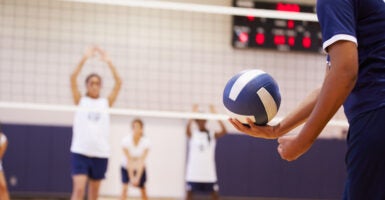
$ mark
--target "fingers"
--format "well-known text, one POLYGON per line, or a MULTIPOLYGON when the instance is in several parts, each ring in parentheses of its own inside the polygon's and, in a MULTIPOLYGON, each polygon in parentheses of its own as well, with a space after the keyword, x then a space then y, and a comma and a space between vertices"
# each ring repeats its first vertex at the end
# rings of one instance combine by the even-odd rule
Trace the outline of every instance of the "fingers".
POLYGON ((292 161, 296 159, 294 158, 289 155, 288 154, 286 150, 287 147, 288 149, 288 145, 291 145, 289 144, 288 143, 288 138, 283 137, 279 137, 278 140, 277 139, 279 146, 278 144, 277 150, 281 158, 282 159, 288 161, 292 161))
POLYGON ((285 140, 283 137, 279 137, 277 141, 278 141, 279 144, 283 143, 285 140))
POLYGON ((256 125, 255 125, 253 121, 249 118, 246 119, 247 123, 247 125, 241 123, 238 119, 232 118, 228 120, 230 121, 230 123, 239 131, 244 133, 250 136, 261 138, 266 138, 263 133, 262 133, 260 128, 256 125))
POLYGON ((277 150, 281 158, 282 159, 287 161, 291 161, 293 160, 289 159, 285 153, 283 145, 279 144, 281 145, 278 145, 277 150))
POLYGON ((193 112, 198 112, 199 107, 198 104, 193 104, 193 109, 192 107, 193 112))
POLYGON ((257 127, 253 121, 249 118, 246 119, 246 120, 248 124, 250 127, 251 128, 256 128, 257 127))
POLYGON ((94 46, 93 49, 93 51, 96 51, 101 57, 99 58, 103 61, 109 61, 109 58, 105 50, 104 50, 97 46, 94 46))
POLYGON ((212 104, 209 105, 209 106, 211 113, 217 113, 215 106, 212 104))
POLYGON ((284 139, 281 137, 280 137, 276 140, 278 141, 278 145, 277 150, 281 158, 281 159, 286 160, 284 154, 284 147, 283 149, 284 144, 282 143, 284 143, 284 139))
POLYGON ((278 145, 277 150, 283 160, 282 156, 283 154, 283 149, 281 145, 278 145))
POLYGON ((242 124, 239 120, 230 118, 229 121, 238 131, 245 132, 249 130, 249 128, 242 124))
POLYGON ((94 52, 94 47, 91 47, 87 48, 84 54, 85 56, 89 57, 93 56, 94 52))

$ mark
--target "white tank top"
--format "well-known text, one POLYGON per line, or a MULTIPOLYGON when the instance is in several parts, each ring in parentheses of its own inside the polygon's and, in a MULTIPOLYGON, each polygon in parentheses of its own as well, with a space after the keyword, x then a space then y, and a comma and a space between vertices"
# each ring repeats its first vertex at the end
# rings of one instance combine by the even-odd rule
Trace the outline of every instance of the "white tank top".
POLYGON ((89 157, 108 158, 110 153, 109 139, 110 118, 108 112, 99 112, 102 111, 107 111, 109 107, 108 99, 102 98, 94 99, 87 97, 82 97, 80 101, 78 106, 80 109, 76 111, 73 126, 73 132, 71 148, 71 152, 81 154, 89 157), (86 109, 91 109, 89 110, 81 110, 81 108, 86 109))
POLYGON ((216 143, 215 134, 212 132, 209 133, 210 138, 210 142, 208 141, 208 137, 206 132, 201 132, 198 130, 193 131, 190 139, 189 140, 189 148, 187 165, 186 176, 186 181, 190 182, 213 183, 217 181, 216 169, 215 160, 215 151, 216 143))

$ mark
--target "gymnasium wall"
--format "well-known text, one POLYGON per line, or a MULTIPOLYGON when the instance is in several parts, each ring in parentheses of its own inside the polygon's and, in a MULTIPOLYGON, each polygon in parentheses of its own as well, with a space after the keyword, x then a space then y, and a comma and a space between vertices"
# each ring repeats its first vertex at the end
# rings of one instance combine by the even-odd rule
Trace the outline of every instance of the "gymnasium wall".
MULTIPOLYGON (((316 141, 310 151, 295 162, 289 163, 280 159, 276 151, 276 141, 269 141, 251 138, 244 135, 230 134, 218 140, 216 152, 217 173, 219 178, 218 182, 221 196, 226 197, 259 197, 305 199, 341 199, 345 177, 344 156, 346 149, 343 140, 336 140, 324 139, 316 141)), ((71 137, 71 127, 25 125, 5 124, 4 129, 10 142, 10 147, 4 159, 4 165, 9 182, 9 189, 14 196, 45 196, 68 197, 71 191, 70 164, 70 158, 69 149, 71 137)), ((183 172, 174 169, 180 169, 183 165, 184 154, 183 147, 173 148, 174 145, 157 144, 165 137, 169 139, 168 144, 172 143, 175 139, 159 134, 149 134, 154 143, 148 162, 148 174, 149 180, 147 186, 151 197, 170 197, 181 198, 180 190, 184 182, 177 175, 183 172), (170 157, 173 151, 179 152, 179 156, 170 157)), ((108 187, 111 191, 105 191, 104 195, 117 195, 120 184, 118 172, 119 165, 110 164, 107 175, 108 179, 103 184, 103 188, 108 187)), ((118 152, 114 152, 111 160, 116 162, 118 152)), ((149 130, 155 127, 155 121, 145 129, 149 130)), ((161 122, 168 124, 167 120, 161 122)))
MULTIPOLYGON (((198 103, 204 105, 215 104, 220 112, 224 112, 221 101, 223 87, 228 79, 237 72, 249 68, 260 68, 272 74, 277 80, 280 86, 283 99, 279 115, 282 116, 295 106, 310 91, 322 81, 324 70, 324 55, 307 53, 279 52, 268 50, 236 50, 231 47, 231 16, 138 8, 73 3, 50 0, 0 0, 0 101, 9 102, 36 103, 52 105, 72 105, 69 77, 87 46, 97 44, 108 51, 123 80, 123 86, 114 107, 185 112, 190 111, 192 103, 198 103)), ((184 193, 184 174, 186 154, 185 120, 162 118, 145 118, 145 133, 152 142, 152 149, 149 155, 148 162, 150 176, 148 186, 150 196, 165 197, 181 197, 184 193)), ((109 170, 101 191, 102 195, 116 195, 120 193, 119 169, 121 153, 120 144, 122 138, 130 132, 130 120, 135 116, 112 116, 112 122, 110 143, 113 148, 109 166, 109 170)), ((0 108, 0 121, 9 124, 55 126, 71 127, 73 113, 11 109, 12 108, 0 108)), ((86 65, 79 80, 81 84, 88 73, 95 71, 103 75, 103 95, 107 95, 113 84, 111 75, 107 67, 96 59, 91 59, 86 65)), ((323 133, 332 137, 339 137, 340 129, 333 129, 323 133)), ((217 5, 232 5, 230 0, 216 0, 209 3, 217 5)), ((208 3, 205 1, 191 0, 189 2, 208 3)), ((336 119, 344 119, 340 111, 336 119)), ((53 131, 52 134, 63 134, 53 131)), ((234 130, 227 124, 230 131, 234 130)), ((210 125, 215 128, 216 123, 210 125)), ((38 133, 28 132, 33 135, 38 133)))

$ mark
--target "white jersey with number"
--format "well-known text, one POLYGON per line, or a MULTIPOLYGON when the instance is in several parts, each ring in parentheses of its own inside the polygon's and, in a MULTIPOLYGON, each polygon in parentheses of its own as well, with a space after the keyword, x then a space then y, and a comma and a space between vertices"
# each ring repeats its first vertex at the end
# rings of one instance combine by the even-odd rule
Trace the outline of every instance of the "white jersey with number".
POLYGON ((73 126, 73 132, 71 148, 71 152, 81 154, 89 157, 108 158, 110 153, 109 139, 110 119, 109 114, 107 113, 109 106, 108 100, 104 98, 95 99, 88 97, 82 97, 80 101, 78 106, 79 110, 76 111, 73 126))
MULTIPOLYGON (((134 140, 133 135, 129 135, 124 138, 122 142, 122 147, 128 150, 131 157, 136 158, 140 158, 145 152, 147 150, 150 148, 150 142, 147 137, 143 136, 140 139, 137 145, 134 144, 134 140)), ((122 161, 122 167, 126 168, 127 164, 127 160, 124 154, 122 161)))
POLYGON ((186 177, 186 181, 191 182, 209 183, 213 183, 217 181, 216 169, 215 160, 215 148, 216 146, 215 133, 209 132, 210 141, 209 141, 207 132, 202 132, 198 130, 194 130, 196 131, 192 131, 192 134, 189 140, 189 146, 187 166, 186 177))

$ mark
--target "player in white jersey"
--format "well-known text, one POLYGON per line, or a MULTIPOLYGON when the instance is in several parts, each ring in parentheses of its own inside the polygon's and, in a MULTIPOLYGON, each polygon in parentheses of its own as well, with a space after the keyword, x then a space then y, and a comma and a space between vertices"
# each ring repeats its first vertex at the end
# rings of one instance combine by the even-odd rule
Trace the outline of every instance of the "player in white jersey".
MULTIPOLYGON (((189 139, 188 148, 189 146, 187 165, 186 176, 187 188, 186 199, 189 200, 193 199, 193 194, 196 193, 211 194, 211 198, 215 200, 219 198, 218 191, 216 170, 215 159, 215 155, 216 139, 217 139, 225 135, 227 131, 222 121, 218 121, 221 128, 221 130, 217 132, 213 131, 207 129, 206 124, 206 120, 198 119, 194 120, 189 120, 186 129, 186 133, 189 139), (191 127, 193 122, 196 122, 198 129, 193 131, 191 127)), ((214 106, 210 105, 210 109, 212 113, 216 113, 214 106)), ((198 113, 198 106, 194 104, 193 111, 198 113)))
POLYGON ((7 187, 5 176, 3 170, 2 163, 2 159, 5 153, 8 144, 6 136, 3 133, 0 126, 0 199, 3 200, 9 200, 9 193, 7 187))
POLYGON ((132 127, 133 133, 127 136, 123 139, 122 144, 124 155, 122 162, 121 172, 123 187, 122 189, 121 200, 126 200, 127 196, 129 182, 132 186, 137 187, 141 190, 142 199, 147 200, 147 196, 146 192, 145 183, 147 178, 146 167, 146 163, 145 162, 149 151, 150 143, 147 137, 143 136, 143 121, 139 119, 134 119, 132 123, 132 127))
POLYGON ((96 200, 98 197, 99 187, 102 179, 104 179, 107 168, 109 153, 109 145, 108 141, 110 120, 109 115, 106 111, 109 107, 113 105, 121 87, 121 80, 115 68, 110 59, 104 51, 97 47, 92 47, 87 50, 77 67, 71 76, 71 86, 74 102, 79 108, 75 115, 73 127, 73 132, 71 148, 72 157, 71 161, 73 185, 71 200, 83 200, 85 195, 86 187, 88 182, 88 200, 96 200), (113 89, 108 98, 104 98, 100 97, 100 92, 102 84, 102 80, 100 76, 96 74, 90 74, 86 79, 86 95, 82 96, 78 88, 77 79, 84 65, 89 58, 98 54, 103 62, 107 63, 115 80, 115 84, 113 89))

